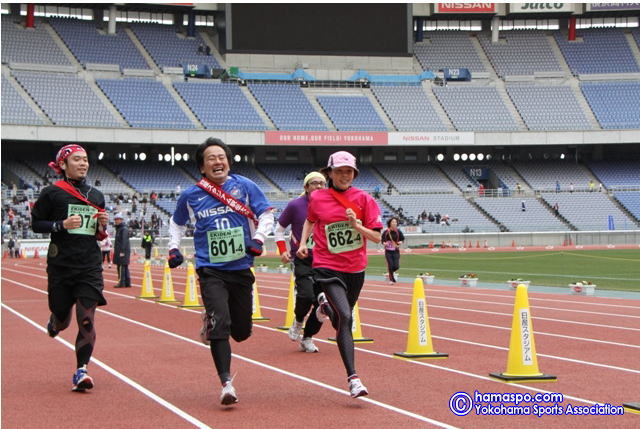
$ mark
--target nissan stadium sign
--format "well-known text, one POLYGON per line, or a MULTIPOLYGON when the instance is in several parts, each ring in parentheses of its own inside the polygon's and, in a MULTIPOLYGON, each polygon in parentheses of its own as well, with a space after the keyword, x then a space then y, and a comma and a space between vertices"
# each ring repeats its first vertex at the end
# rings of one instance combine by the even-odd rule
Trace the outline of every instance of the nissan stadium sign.
POLYGON ((435 6, 435 13, 496 13, 495 3, 437 3, 435 6))
POLYGON ((570 3, 511 3, 509 6, 509 13, 544 13, 567 12, 574 12, 576 4, 570 3))

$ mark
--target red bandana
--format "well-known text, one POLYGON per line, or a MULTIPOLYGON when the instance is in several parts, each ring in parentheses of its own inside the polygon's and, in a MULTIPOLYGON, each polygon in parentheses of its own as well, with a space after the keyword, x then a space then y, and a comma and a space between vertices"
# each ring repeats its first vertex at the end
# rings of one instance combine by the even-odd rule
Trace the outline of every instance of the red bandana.
POLYGON ((87 152, 84 148, 79 145, 75 144, 70 144, 62 147, 57 153, 55 161, 49 162, 48 165, 51 168, 59 175, 63 175, 63 170, 59 167, 60 161, 63 161, 72 154, 76 152, 87 152))

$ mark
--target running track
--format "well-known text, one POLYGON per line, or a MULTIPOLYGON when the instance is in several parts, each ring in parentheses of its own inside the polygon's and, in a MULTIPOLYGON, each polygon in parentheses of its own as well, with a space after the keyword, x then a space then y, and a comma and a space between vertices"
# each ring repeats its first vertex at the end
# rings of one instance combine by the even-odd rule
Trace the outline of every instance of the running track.
MULTIPOLYGON (((318 336, 319 354, 301 354, 285 333, 274 328, 284 323, 288 286, 288 275, 257 273, 262 314, 272 320, 254 324, 253 336, 243 344, 232 343, 235 358, 232 364, 240 404, 227 408, 218 405, 219 386, 208 347, 198 342, 199 310, 184 309, 133 298, 140 293, 142 265, 132 264, 133 289, 114 289, 116 269, 105 269, 105 294, 109 304, 99 309, 96 319, 98 342, 89 369, 97 387, 85 394, 69 392, 74 365, 75 322, 55 340, 48 337, 43 325, 48 316, 44 259, 3 260, 2 270, 2 426, 6 428, 64 428, 78 426, 109 428, 324 428, 345 427, 378 428, 455 427, 468 428, 529 427, 562 428, 640 428, 640 415, 603 416, 484 416, 473 413, 460 418, 449 411, 449 399, 455 392, 563 393, 565 405, 620 404, 640 401, 640 301, 533 293, 529 294, 540 370, 559 377, 556 383, 506 384, 489 379, 488 373, 505 371, 513 307, 513 292, 436 286, 426 287, 431 329, 436 351, 450 354, 449 360, 406 361, 390 357, 391 353, 405 350, 412 289, 409 283, 391 287, 379 281, 367 281, 359 302, 363 335, 374 338, 375 343, 356 345, 356 365, 371 394, 355 401, 348 396, 344 371, 336 345, 323 340, 335 333, 325 325, 318 336)), ((176 298, 182 300, 187 270, 172 271, 176 298)), ((154 266, 153 283, 159 295, 163 268, 154 266)))

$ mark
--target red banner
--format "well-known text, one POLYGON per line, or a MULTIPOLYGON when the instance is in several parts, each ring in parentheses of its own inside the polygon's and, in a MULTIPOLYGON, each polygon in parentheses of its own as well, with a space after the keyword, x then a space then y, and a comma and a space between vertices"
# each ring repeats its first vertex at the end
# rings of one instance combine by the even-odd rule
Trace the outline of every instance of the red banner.
POLYGON ((435 7, 435 13, 492 13, 496 11, 494 3, 437 3, 435 7))
POLYGON ((384 132, 327 132, 305 131, 265 131, 265 145, 310 145, 333 146, 382 146, 388 144, 388 133, 384 132))

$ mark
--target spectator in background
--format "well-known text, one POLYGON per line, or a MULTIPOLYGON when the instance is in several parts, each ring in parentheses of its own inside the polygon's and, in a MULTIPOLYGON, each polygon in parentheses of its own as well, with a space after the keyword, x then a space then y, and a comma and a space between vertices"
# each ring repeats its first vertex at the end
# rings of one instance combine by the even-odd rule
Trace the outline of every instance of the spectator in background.
POLYGON ((15 240, 13 236, 11 236, 8 242, 7 246, 10 258, 13 258, 14 256, 15 240))
POLYGON ((439 224, 441 219, 441 216, 439 212, 437 212, 434 216, 434 220, 436 224, 439 224))
POLYGON ((205 48, 205 52, 207 56, 211 56, 211 49, 209 45, 206 45, 205 48))
POLYGON ((144 249, 145 253, 145 259, 150 261, 151 257, 151 252, 154 240, 152 235, 150 231, 149 230, 145 230, 145 232, 141 240, 141 247, 144 249))
POLYGON ((557 194, 558 193, 559 193, 561 189, 560 184, 558 180, 556 180, 555 190, 557 194))
POLYGON ((559 206, 557 202, 555 202, 552 208, 553 208, 554 213, 557 217, 559 214, 559 206))
POLYGON ((197 49, 197 54, 200 55, 204 55, 204 46, 201 44, 200 43, 197 49))
POLYGON ((575 188, 573 182, 571 182, 569 186, 569 189, 571 193, 573 193, 575 188))
POLYGON ((485 188, 484 184, 480 183, 479 186, 478 191, 478 195, 480 196, 484 196, 485 192, 485 188))
POLYGON ((524 212, 526 211, 526 204, 525 200, 522 200, 521 203, 521 211, 524 212))
POLYGON ((604 188, 602 183, 599 183, 598 188, 598 192, 602 192, 604 188))
POLYGON ((516 190, 518 195, 520 195, 522 192, 522 187, 520 183, 518 181, 516 184, 516 190))
POLYGON ((595 183, 592 178, 590 181, 589 179, 588 186, 589 192, 594 192, 595 190, 595 183))
POLYGON ((114 251, 113 263, 116 264, 118 273, 118 282, 115 287, 120 288, 131 287, 131 282, 129 269, 130 255, 130 243, 128 230, 122 214, 119 213, 114 216, 114 220, 116 229, 114 251))

